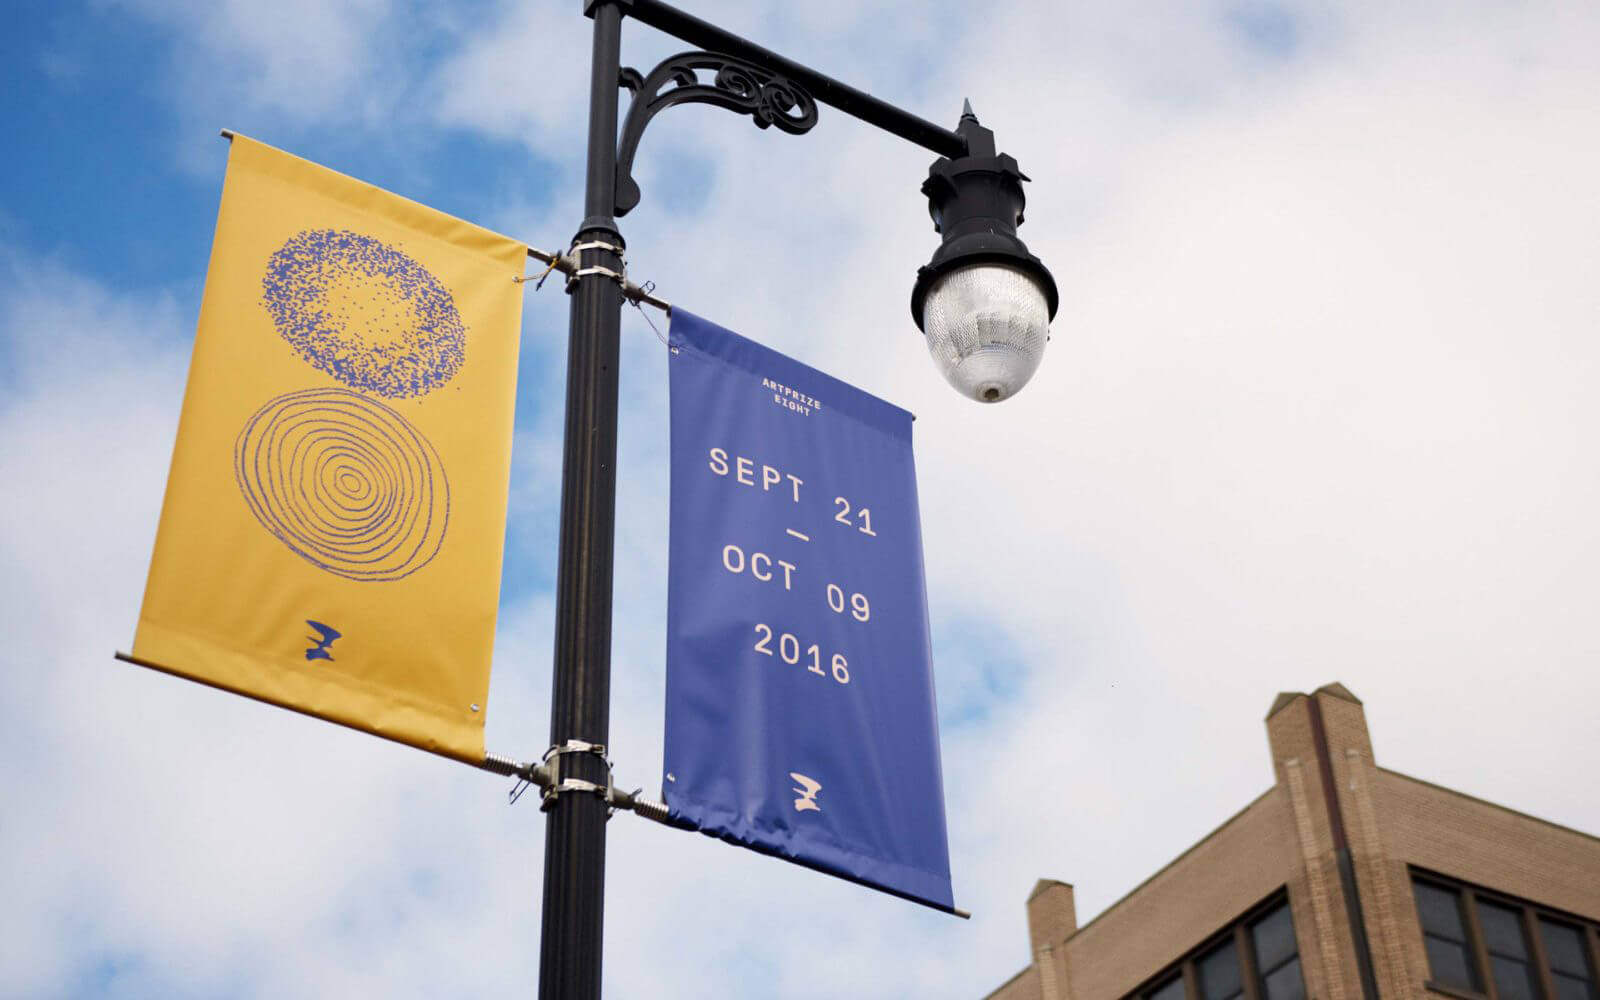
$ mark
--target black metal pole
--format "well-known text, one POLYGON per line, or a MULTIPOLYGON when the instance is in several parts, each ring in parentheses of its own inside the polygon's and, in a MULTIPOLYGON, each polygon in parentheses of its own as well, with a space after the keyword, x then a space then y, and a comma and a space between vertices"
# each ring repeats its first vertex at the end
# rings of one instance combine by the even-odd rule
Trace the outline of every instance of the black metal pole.
MULTIPOLYGON (((551 745, 559 748, 573 740, 602 745, 608 743, 620 317, 622 302, 619 282, 603 273, 578 274, 572 287, 551 718, 551 745)), ((598 1000, 601 990, 607 806, 592 792, 558 794, 547 814, 539 994, 543 1000, 598 1000)), ((624 246, 613 217, 619 91, 621 11, 614 0, 590 0, 585 11, 594 20, 585 209, 586 213, 574 242, 624 246)), ((558 776, 607 785, 606 766, 596 753, 560 754, 558 776)), ((603 247, 579 252, 580 270, 595 267, 622 272, 622 254, 603 247)))

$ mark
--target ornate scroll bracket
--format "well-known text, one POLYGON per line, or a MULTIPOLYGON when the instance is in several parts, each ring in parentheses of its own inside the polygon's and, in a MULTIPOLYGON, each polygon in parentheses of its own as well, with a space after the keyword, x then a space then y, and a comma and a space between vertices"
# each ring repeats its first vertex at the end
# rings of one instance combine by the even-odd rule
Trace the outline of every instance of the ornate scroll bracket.
POLYGON ((778 127, 781 131, 798 135, 809 131, 817 121, 817 103, 801 85, 736 57, 707 52, 687 52, 662 61, 645 77, 632 68, 622 69, 620 83, 634 95, 620 134, 617 159, 615 216, 622 217, 639 203, 641 195, 631 171, 638 144, 649 121, 659 112, 677 104, 704 103, 751 116, 758 128, 778 127), (710 84, 702 83, 698 74, 703 71, 715 74, 710 84))

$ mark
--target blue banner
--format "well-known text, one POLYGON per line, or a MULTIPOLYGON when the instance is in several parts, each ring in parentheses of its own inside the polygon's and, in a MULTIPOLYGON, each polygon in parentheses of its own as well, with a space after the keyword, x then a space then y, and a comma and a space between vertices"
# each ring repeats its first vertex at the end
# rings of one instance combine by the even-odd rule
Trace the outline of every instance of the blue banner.
POLYGON ((674 817, 716 837, 953 912, 911 431, 912 414, 676 307, 671 321, 671 485, 664 798, 674 817))

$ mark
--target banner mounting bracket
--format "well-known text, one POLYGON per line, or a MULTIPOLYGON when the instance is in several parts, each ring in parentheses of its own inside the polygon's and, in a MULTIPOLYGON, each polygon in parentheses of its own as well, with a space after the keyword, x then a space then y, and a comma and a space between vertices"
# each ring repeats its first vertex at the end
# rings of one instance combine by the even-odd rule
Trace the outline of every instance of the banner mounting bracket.
POLYGON ((606 746, 570 739, 565 745, 553 746, 546 752, 542 764, 522 763, 494 754, 486 754, 479 768, 488 772, 519 779, 509 794, 509 801, 514 804, 531 785, 541 788, 542 808, 547 808, 561 793, 576 792, 599 795, 606 803, 612 813, 620 810, 633 812, 640 816, 674 828, 693 829, 692 825, 671 817, 668 807, 664 803, 641 797, 642 788, 629 792, 617 788, 611 778, 611 764, 605 756, 606 746), (594 753, 606 764, 608 779, 606 785, 575 778, 559 778, 558 765, 553 762, 566 754, 594 753))
POLYGON ((607 268, 580 268, 578 253, 587 249, 609 250, 622 257, 621 250, 613 245, 596 241, 576 245, 564 252, 551 252, 527 245, 527 256, 546 265, 546 270, 538 276, 516 276, 512 280, 518 283, 533 281, 537 290, 552 271, 559 271, 566 278, 569 285, 579 277, 589 274, 601 274, 619 283, 624 299, 635 306, 650 305, 670 315, 672 310, 671 303, 654 294, 654 284, 648 281, 643 285, 634 282, 623 273, 607 268))

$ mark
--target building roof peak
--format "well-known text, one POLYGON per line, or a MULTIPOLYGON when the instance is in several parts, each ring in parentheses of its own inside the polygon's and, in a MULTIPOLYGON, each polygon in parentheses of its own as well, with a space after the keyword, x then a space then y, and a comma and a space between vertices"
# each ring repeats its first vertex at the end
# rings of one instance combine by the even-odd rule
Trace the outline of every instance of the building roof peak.
MULTIPOLYGON (((1326 695, 1344 700, 1359 706, 1364 703, 1340 682, 1334 681, 1317 688, 1313 693, 1326 695)), ((1308 696, 1301 692, 1290 691, 1278 693, 1265 718, 1270 719, 1294 701, 1308 696)))
POLYGON ((1335 681, 1317 688, 1316 693, 1325 694, 1351 702, 1357 705, 1361 705, 1362 701, 1340 682, 1335 681))
POLYGON ((1072 884, 1053 879, 1039 879, 1031 891, 1028 897, 1030 901, 1041 893, 1055 886, 1064 886, 1069 889, 1073 888, 1072 884))

